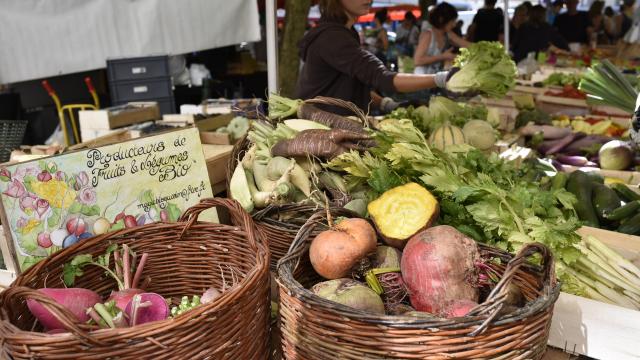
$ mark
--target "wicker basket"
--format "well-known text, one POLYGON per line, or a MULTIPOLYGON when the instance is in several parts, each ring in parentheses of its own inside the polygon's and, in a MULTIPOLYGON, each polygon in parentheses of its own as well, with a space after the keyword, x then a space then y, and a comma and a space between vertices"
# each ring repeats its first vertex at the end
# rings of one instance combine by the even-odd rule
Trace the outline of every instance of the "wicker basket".
POLYGON ((0 164, 10 160, 10 156, 12 151, 20 146, 26 131, 28 120, 0 120, 0 164))
POLYGON ((404 316, 377 315, 356 310, 316 296, 306 288, 321 280, 313 270, 308 259, 310 233, 324 221, 325 215, 319 212, 313 215, 303 227, 292 244, 290 252, 278 262, 278 281, 280 288, 280 311, 283 354, 285 359, 359 359, 540 359, 545 352, 554 304, 559 294, 559 286, 555 279, 553 259, 547 248, 540 244, 529 244, 515 257, 496 249, 480 245, 481 256, 486 259, 499 258, 504 265, 489 265, 503 276, 486 301, 464 317, 449 319, 422 319, 404 316), (519 286, 527 299, 527 305, 512 312, 500 313, 504 303, 504 296, 501 291, 513 282, 519 286), (527 264, 524 259, 536 253, 542 255, 543 267, 535 267, 527 264))
MULTIPOLYGON (((270 315, 268 253, 257 233, 251 217, 234 201, 226 199, 207 199, 186 211, 177 223, 156 223, 91 238, 56 253, 27 270, 10 287, 0 294, 0 337, 2 341, 2 359, 231 359, 267 359, 269 351, 269 319, 270 315), (214 302, 199 306, 175 318, 136 326, 130 328, 91 330, 86 324, 73 324, 73 314, 33 289, 45 287, 63 287, 61 276, 62 266, 78 254, 89 253, 94 256, 102 255, 110 243, 127 244, 136 252, 147 252, 150 256, 142 276, 152 279, 146 290, 170 297, 176 305, 182 296, 200 294, 211 285, 222 290, 224 281, 228 289, 214 302), (25 298, 38 300, 62 321, 70 332, 53 335, 33 331, 42 329, 27 310, 25 298), (214 206, 228 208, 233 226, 196 221, 199 213, 214 206)), ((91 289, 105 296, 114 288, 114 281, 104 277, 97 267, 87 267, 85 275, 77 279, 76 286, 91 289)))

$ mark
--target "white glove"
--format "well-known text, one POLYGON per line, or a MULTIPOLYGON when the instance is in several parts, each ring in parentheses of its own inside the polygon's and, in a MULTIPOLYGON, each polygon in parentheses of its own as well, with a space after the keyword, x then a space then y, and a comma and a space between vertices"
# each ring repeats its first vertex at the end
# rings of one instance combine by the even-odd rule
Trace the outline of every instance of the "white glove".
POLYGON ((441 72, 437 72, 434 76, 434 79, 435 83, 438 88, 445 88, 446 86, 447 78, 449 74, 449 71, 439 71, 441 72))
POLYGON ((389 113, 399 107, 399 103, 395 102, 392 98, 388 97, 384 97, 381 101, 380 106, 380 110, 385 113, 389 113))

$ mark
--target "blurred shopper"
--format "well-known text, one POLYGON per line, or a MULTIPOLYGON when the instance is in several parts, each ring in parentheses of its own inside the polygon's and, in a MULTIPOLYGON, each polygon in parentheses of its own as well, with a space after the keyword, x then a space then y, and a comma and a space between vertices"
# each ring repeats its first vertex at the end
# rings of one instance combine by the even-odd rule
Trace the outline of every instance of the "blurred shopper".
POLYGON ((513 48, 514 60, 517 62, 527 57, 530 52, 545 52, 548 50, 555 52, 562 52, 568 50, 568 44, 560 35, 557 30, 546 21, 546 10, 542 5, 537 5, 532 7, 527 21, 520 28, 513 42, 513 48))
POLYGON ((518 32, 522 25, 527 22, 528 18, 528 12, 527 8, 523 3, 515 8, 514 13, 509 25, 510 27, 510 46, 513 46, 514 42, 514 39, 518 36, 518 32))
POLYGON ((595 0, 592 4, 587 14, 589 22, 587 29, 587 36, 592 47, 594 47, 598 44, 608 43, 608 39, 605 31, 604 20, 604 15, 603 13, 605 2, 600 0, 595 0))
POLYGON ((453 50, 454 46, 461 47, 465 47, 470 44, 452 31, 455 26, 458 15, 457 10, 450 3, 443 2, 434 7, 429 14, 428 19, 428 23, 422 30, 414 56, 414 60, 415 68, 414 73, 419 74, 434 74, 443 70, 445 62, 453 60, 456 55, 453 50))
POLYGON ((463 32, 462 30, 464 25, 464 21, 460 20, 457 20, 456 24, 452 31, 455 34, 462 38, 463 38, 463 32))
POLYGON ((615 36, 622 39, 632 26, 633 24, 633 20, 635 0, 624 0, 620 7, 620 13, 616 17, 616 32, 615 36))
POLYGON ((562 0, 558 0, 551 2, 547 9, 547 22, 550 24, 554 24, 555 20, 557 16, 561 11, 563 7, 564 4, 562 0))
POLYGON ((468 31, 468 39, 474 42, 483 41, 498 41, 503 29, 503 13, 501 9, 495 9, 496 0, 485 0, 483 8, 479 9, 473 19, 468 31))
POLYGON ((417 45, 420 31, 417 25, 417 20, 415 16, 411 11, 407 11, 402 22, 398 27, 396 33, 396 39, 395 43, 398 50, 399 55, 413 56, 415 48, 417 45))
POLYGON ((384 8, 375 12, 373 27, 364 30, 364 47, 370 52, 380 59, 383 63, 387 64, 387 52, 389 45, 387 32, 384 25, 388 20, 388 12, 386 8, 384 8))
POLYGON ((589 25, 589 21, 587 13, 583 11, 578 11, 577 8, 579 1, 577 0, 567 0, 566 2, 567 12, 558 15, 555 20, 554 25, 568 43, 579 43, 586 44, 589 40, 587 33, 587 28, 589 25))
POLYGON ((607 6, 604 11, 603 23, 605 32, 607 36, 609 43, 614 43, 617 38, 616 22, 614 10, 611 6, 607 6))

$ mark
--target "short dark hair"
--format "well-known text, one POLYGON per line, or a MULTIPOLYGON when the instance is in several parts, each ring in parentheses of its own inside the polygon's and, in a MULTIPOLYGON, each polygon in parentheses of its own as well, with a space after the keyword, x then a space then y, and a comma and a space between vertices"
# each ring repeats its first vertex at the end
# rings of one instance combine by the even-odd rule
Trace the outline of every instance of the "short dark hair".
POLYGON ((546 9, 541 5, 534 5, 536 6, 532 6, 531 10, 529 12, 529 21, 533 23, 540 24, 545 22, 546 20, 546 9))
POLYGON ((497 1, 498 0, 485 0, 484 2, 485 6, 495 6, 497 1))
POLYGON ((445 25, 451 21, 457 19, 458 15, 456 8, 450 4, 446 2, 442 2, 433 8, 429 14, 428 19, 429 23, 437 29, 441 29, 445 25))
POLYGON ((405 11, 404 20, 416 21, 416 18, 412 11, 407 11, 406 13, 405 11))
POLYGON ((335 21, 340 22, 346 24, 348 20, 346 13, 346 11, 341 2, 341 0, 320 0, 319 5, 321 16, 322 19, 335 21))
POLYGON ((562 0, 558 0, 554 1, 552 4, 551 3, 552 7, 560 6, 561 8, 564 4, 564 1, 562 0))
POLYGON ((383 8, 375 12, 375 19, 377 19, 382 24, 386 22, 388 18, 388 12, 387 8, 383 8))
POLYGON ((604 15, 609 17, 614 16, 614 11, 612 7, 611 6, 607 6, 604 11, 604 15))

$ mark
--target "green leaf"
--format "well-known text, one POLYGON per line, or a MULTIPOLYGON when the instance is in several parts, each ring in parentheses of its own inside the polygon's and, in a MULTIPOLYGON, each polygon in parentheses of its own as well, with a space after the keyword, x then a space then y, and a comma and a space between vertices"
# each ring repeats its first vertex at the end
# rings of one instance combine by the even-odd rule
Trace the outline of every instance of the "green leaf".
POLYGON ((46 257, 32 256, 28 256, 24 258, 23 259, 20 268, 23 272, 29 268, 45 258, 46 257))
POLYGON ((63 269, 63 280, 66 286, 72 286, 75 282, 75 278, 84 274, 82 267, 92 262, 92 257, 89 253, 75 256, 69 263, 64 264, 63 269))
POLYGON ((23 185, 24 185, 26 190, 31 193, 34 193, 34 188, 33 190, 32 183, 37 180, 36 179, 33 175, 25 175, 23 179, 23 185))
POLYGON ((113 231, 120 230, 125 228, 124 220, 122 219, 120 219, 110 227, 109 231, 113 231))
POLYGON ((386 164, 381 164, 381 166, 372 170, 370 176, 367 182, 375 191, 379 193, 383 193, 390 189, 401 185, 404 183, 400 177, 396 173, 392 172, 386 164))
POLYGON ((177 221, 180 216, 182 212, 178 206, 172 203, 169 203, 166 209, 168 213, 170 222, 174 222, 177 221))
POLYGON ((79 212, 83 215, 84 215, 88 217, 98 215, 100 214, 100 207, 97 205, 90 206, 86 205, 81 205, 80 210, 79 212))
POLYGON ((52 208, 52 210, 51 214, 47 220, 47 227, 49 228, 53 228, 57 227, 60 221, 61 211, 59 208, 52 208))
POLYGON ((71 214, 77 214, 81 212, 82 210, 83 205, 80 203, 76 201, 77 202, 71 203, 73 204, 69 207, 68 212, 71 214))

